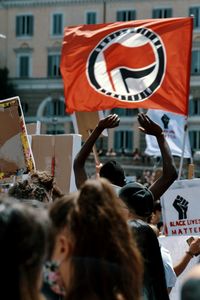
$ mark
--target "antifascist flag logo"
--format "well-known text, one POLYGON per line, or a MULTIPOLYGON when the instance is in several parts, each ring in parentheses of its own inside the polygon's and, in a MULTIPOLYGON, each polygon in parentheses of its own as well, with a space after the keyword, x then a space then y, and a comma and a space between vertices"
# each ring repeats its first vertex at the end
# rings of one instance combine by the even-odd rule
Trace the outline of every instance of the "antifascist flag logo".
POLYGON ((63 79, 67 113, 72 113, 75 111, 91 111, 106 110, 116 108, 133 108, 156 109, 187 115, 188 111, 188 101, 190 77, 190 70, 192 39, 193 18, 169 18, 167 19, 152 19, 89 25, 79 25, 65 28, 65 35, 64 35, 60 68, 63 79))
POLYGON ((98 45, 93 50, 89 56, 86 69, 88 81, 92 87, 98 92, 120 100, 137 102, 147 100, 159 88, 165 75, 166 63, 166 56, 164 44, 158 34, 149 29, 140 27, 138 28, 126 28, 113 32, 102 39, 98 45))

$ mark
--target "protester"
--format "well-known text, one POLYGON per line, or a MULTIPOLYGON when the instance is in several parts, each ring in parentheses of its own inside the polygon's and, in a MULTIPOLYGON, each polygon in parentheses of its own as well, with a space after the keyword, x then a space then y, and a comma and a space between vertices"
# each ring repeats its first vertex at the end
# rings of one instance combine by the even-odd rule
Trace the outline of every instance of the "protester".
POLYGON ((159 244, 157 238, 154 232, 150 226, 146 223, 147 219, 151 214, 153 210, 153 195, 149 189, 138 183, 129 183, 122 188, 119 192, 119 196, 123 201, 129 211, 129 221, 128 223, 133 233, 136 237, 137 243, 140 250, 142 254, 144 261, 143 293, 144 300, 161 300, 169 299, 165 278, 165 276, 163 264, 159 244))
POLYGON ((42 204, 46 205, 50 202, 52 202, 52 200, 50 197, 48 192, 42 187, 28 181, 29 180, 25 180, 21 182, 16 182, 8 191, 8 195, 11 197, 18 199, 22 202, 24 202, 29 203, 34 205, 34 203, 37 205, 42 204))
MULTIPOLYGON (((159 178, 150 186, 150 189, 153 194, 155 200, 160 199, 161 195, 165 192, 174 181, 177 177, 177 173, 173 158, 171 154, 170 150, 163 133, 162 128, 158 124, 154 122, 146 115, 142 113, 138 114, 139 129, 146 134, 154 135, 156 138, 161 152, 163 163, 163 168, 159 178)), ((99 121, 97 126, 82 147, 75 158, 74 163, 74 169, 76 184, 78 188, 80 187, 87 178, 87 175, 85 169, 85 163, 87 158, 92 150, 94 144, 104 129, 109 128, 113 128, 118 126, 120 121, 119 117, 115 113, 114 115, 110 115, 103 119, 99 121)), ((115 166, 116 166, 117 170, 122 169, 120 177, 118 172, 115 176, 115 167, 110 172, 104 172, 104 169, 110 169, 109 162, 106 162, 102 167, 100 171, 100 176, 105 177, 113 184, 121 187, 125 185, 126 181, 124 172, 121 166, 116 162, 115 166), (112 177, 107 175, 112 175, 112 177)))
MULTIPOLYGON (((162 238, 159 238, 160 244, 161 254, 163 261, 165 271, 165 275, 167 287, 169 292, 170 292, 173 287, 174 287, 176 282, 176 278, 181 275, 193 257, 199 255, 200 253, 200 238, 198 237, 194 238, 193 237, 188 249, 184 254, 178 263, 177 262, 175 266, 173 266, 171 256, 169 252, 166 248, 162 246, 162 238)), ((159 237, 159 232, 158 228, 154 225, 150 224, 151 227, 154 231, 157 237, 159 237)))
MULTIPOLYGON (((74 160, 73 168, 74 168, 75 179, 77 188, 78 188, 87 180, 87 176, 85 168, 85 164, 86 160, 91 152, 94 145, 96 141, 101 134, 104 129, 109 128, 113 128, 118 126, 120 121, 119 116, 115 114, 107 116, 107 117, 101 120, 100 120, 98 124, 84 144, 81 149, 76 156, 74 160)), ((101 177, 104 172, 109 174, 106 178, 113 184, 119 186, 123 186, 125 183, 125 176, 124 172, 122 168, 117 162, 112 160, 111 164, 108 162, 103 165, 100 171, 100 175, 101 177), (115 170, 117 170, 117 174, 115 177, 115 170), (108 176, 112 174, 112 177, 108 176), (109 169, 112 168, 111 170, 109 169), (120 177, 119 175, 120 172, 120 177)))
POLYGON ((63 196, 64 194, 57 185, 55 179, 53 175, 46 171, 42 171, 36 170, 36 171, 31 173, 30 176, 30 181, 35 184, 42 188, 44 188, 48 194, 48 198, 52 198, 53 202, 56 198, 63 196))
POLYGON ((188 249, 183 256, 179 262, 174 266, 174 270, 177 276, 179 276, 184 271, 188 264, 194 256, 198 256, 200 253, 200 239, 199 237, 195 237, 190 244, 188 249))
MULTIPOLYGON (((166 286, 164 271, 159 245, 156 237, 153 231, 146 223, 147 219, 153 213, 153 202, 161 197, 161 196, 169 187, 177 177, 177 174, 173 158, 160 126, 154 122, 145 114, 138 114, 138 120, 140 125, 139 129, 144 133, 153 135, 156 137, 161 153, 163 161, 163 169, 159 178, 151 185, 149 189, 136 183, 128 184, 124 186, 125 182, 124 180, 121 184, 111 181, 111 182, 120 186, 123 186, 119 193, 120 198, 122 199, 129 210, 131 214, 131 222, 129 223, 134 233, 136 233, 138 238, 137 241, 145 262, 145 269, 143 281, 144 287, 143 291, 144 295, 147 299, 169 299, 166 286)), ((80 151, 77 156, 74 163, 74 168, 77 185, 80 186, 87 177, 84 167, 85 161, 89 154, 96 140, 102 131, 106 128, 118 126, 119 121, 116 115, 113 115, 101 120, 80 151)), ((109 173, 113 175, 114 171, 109 173)), ((117 179, 120 176, 116 176, 117 179)))
MULTIPOLYGON (((139 300, 141 295, 142 267, 141 258, 125 219, 122 215, 117 198, 112 187, 106 179, 101 178, 98 180, 87 180, 78 192, 63 197, 57 200, 51 205, 50 212, 50 216, 56 231, 56 239, 55 248, 52 255, 52 264, 57 267, 54 270, 54 277, 59 278, 60 285, 58 282, 51 283, 53 289, 63 293, 63 287, 65 292, 65 299, 76 300, 118 300, 139 300)), ((53 278, 51 273, 49 277, 53 278)), ((48 275, 46 277, 48 282, 48 275)))
POLYGON ((157 224, 161 221, 162 217, 162 211, 161 207, 160 200, 155 200, 157 201, 154 201, 153 207, 153 211, 148 221, 148 223, 153 224, 151 225, 156 225, 157 227, 157 224))
POLYGON ((0 280, 1 298, 4 299, 27 300, 39 300, 43 299, 40 291, 42 283, 42 267, 48 251, 48 242, 50 239, 51 228, 49 219, 45 210, 36 210, 33 208, 15 201, 1 198, 0 201, 0 251, 1 265, 0 280))
POLYGON ((141 159, 141 155, 138 148, 135 148, 135 150, 132 155, 133 155, 133 160, 140 160, 141 159))
POLYGON ((57 185, 56 185, 54 177, 46 171, 37 171, 30 173, 29 177, 26 180, 17 182, 12 186, 9 188, 8 193, 10 197, 13 197, 19 199, 24 202, 29 202, 34 204, 34 202, 38 201, 41 203, 47 204, 51 202, 57 198, 62 196, 64 195, 57 185))

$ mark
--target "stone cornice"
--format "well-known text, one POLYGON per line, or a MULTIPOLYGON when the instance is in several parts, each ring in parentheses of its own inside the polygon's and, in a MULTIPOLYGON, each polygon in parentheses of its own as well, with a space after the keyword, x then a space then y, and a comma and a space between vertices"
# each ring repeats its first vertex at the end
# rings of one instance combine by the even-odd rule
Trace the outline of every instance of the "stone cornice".
MULTIPOLYGON (((48 6, 65 5, 73 4, 96 3, 100 3, 104 1, 105 0, 1 0, 0 2, 0 6, 7 8, 10 7, 17 7, 36 6, 48 6)), ((113 0, 108 0, 111 1, 113 0)))
MULTIPOLYGON (((1 7, 5 8, 20 7, 25 7, 29 6, 33 7, 42 6, 53 6, 62 5, 62 6, 75 4, 84 4, 95 3, 100 4, 106 2, 106 3, 115 2, 119 2, 122 0, 0 0, 0 9, 1 7)), ((122 1, 129 2, 133 2, 133 0, 124 0, 122 1)))

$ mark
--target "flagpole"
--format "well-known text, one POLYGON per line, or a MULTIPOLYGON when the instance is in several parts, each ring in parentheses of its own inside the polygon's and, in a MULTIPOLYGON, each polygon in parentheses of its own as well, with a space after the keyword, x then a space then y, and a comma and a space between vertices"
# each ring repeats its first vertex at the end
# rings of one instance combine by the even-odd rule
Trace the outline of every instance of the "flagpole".
POLYGON ((184 128, 184 134, 183 141, 182 152, 180 162, 179 168, 178 179, 176 180, 180 180, 181 176, 181 174, 183 166, 184 154, 185 148, 186 138, 188 126, 188 120, 187 116, 185 120, 186 122, 184 128))

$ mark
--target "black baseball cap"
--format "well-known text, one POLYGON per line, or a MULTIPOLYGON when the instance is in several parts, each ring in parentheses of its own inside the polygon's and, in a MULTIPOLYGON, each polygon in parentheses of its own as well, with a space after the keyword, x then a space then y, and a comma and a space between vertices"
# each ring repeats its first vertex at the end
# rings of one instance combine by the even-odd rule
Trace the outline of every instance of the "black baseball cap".
POLYGON ((147 188, 140 184, 136 182, 132 183, 129 183, 122 187, 119 192, 119 196, 124 202, 130 210, 131 211, 132 210, 139 216, 144 217, 148 217, 152 214, 154 205, 154 198, 152 192, 147 188))

